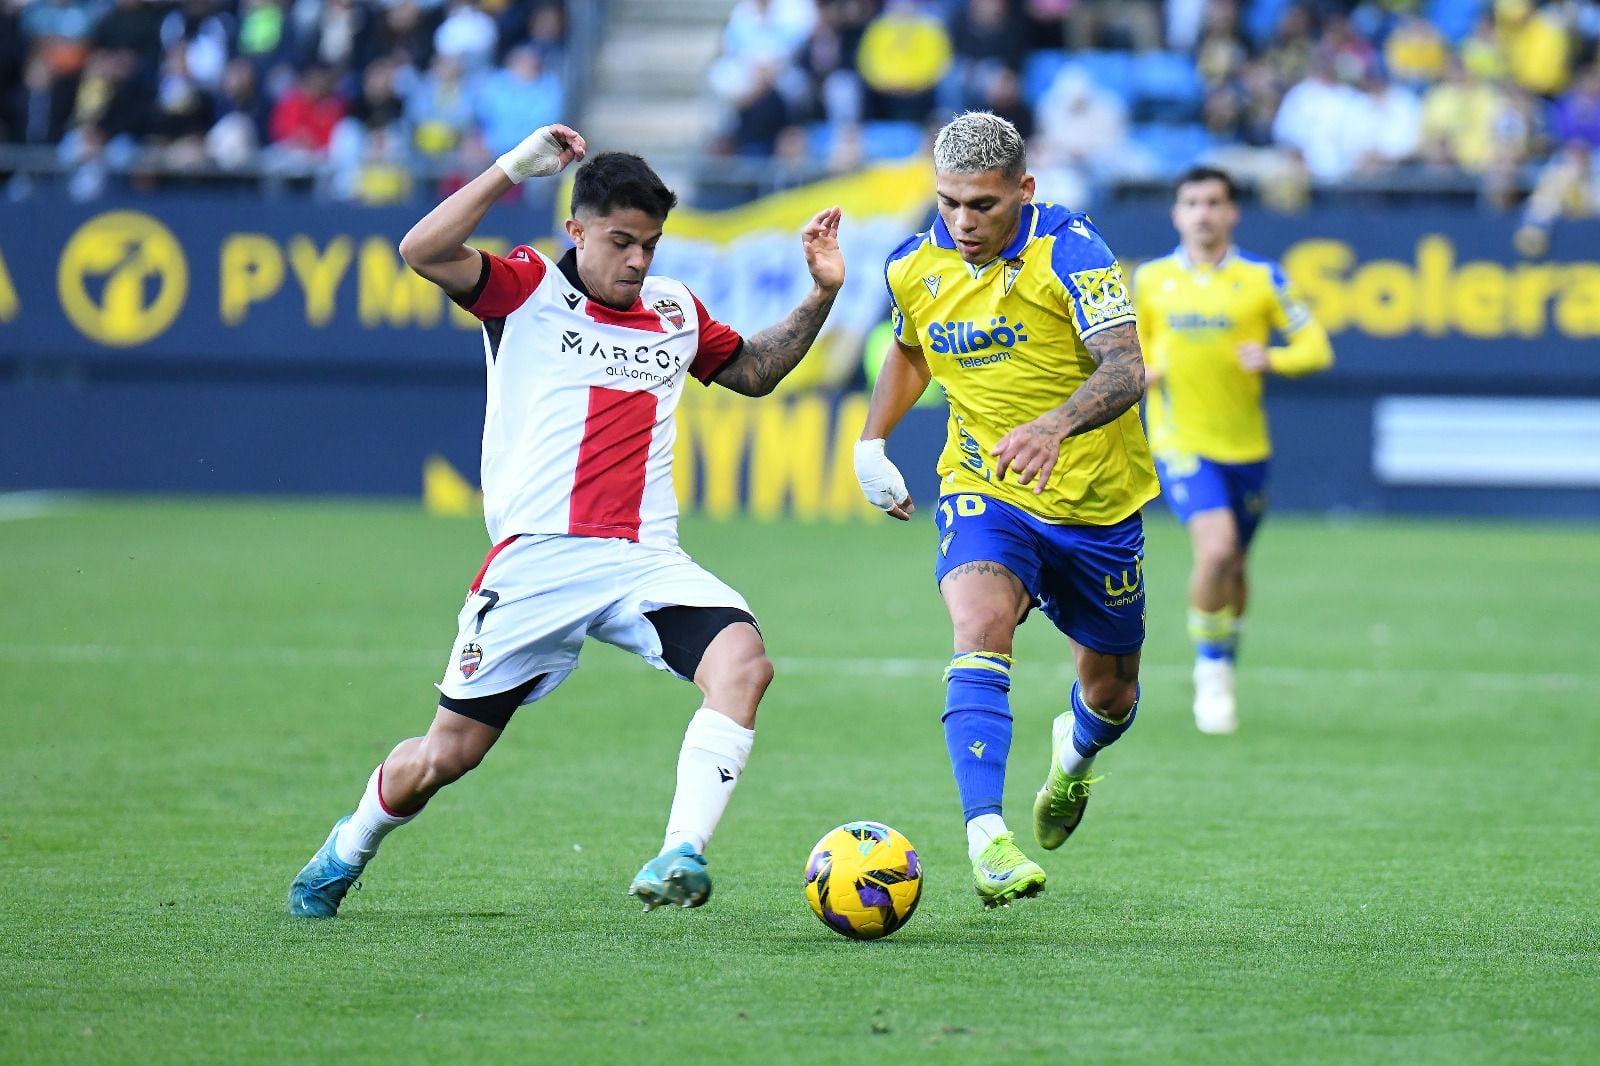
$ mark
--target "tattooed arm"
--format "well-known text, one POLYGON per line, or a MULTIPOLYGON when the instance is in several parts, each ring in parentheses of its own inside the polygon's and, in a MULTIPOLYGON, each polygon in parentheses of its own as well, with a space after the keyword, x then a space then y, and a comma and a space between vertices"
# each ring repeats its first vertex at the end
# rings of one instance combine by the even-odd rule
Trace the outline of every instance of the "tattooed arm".
POLYGON ((739 354, 712 379, 730 390, 749 396, 766 396, 805 357, 822 328, 844 279, 845 269, 837 238, 841 211, 836 207, 822 211, 802 231, 802 242, 808 269, 814 279, 814 287, 794 310, 779 322, 745 339, 739 354))
POLYGON ((1135 323, 1129 322, 1100 331, 1084 342, 1099 366, 1063 404, 1012 430, 990 450, 998 460, 997 477, 1003 479, 1008 467, 1016 474, 1019 485, 1034 480, 1034 491, 1041 494, 1058 458, 1063 440, 1108 424, 1137 404, 1145 387, 1144 365, 1135 323))
POLYGON ((795 368, 808 352, 826 319, 836 295, 814 287, 800 304, 779 322, 745 339, 738 355, 713 378, 717 383, 733 391, 749 396, 768 395, 786 375, 795 368))
POLYGON ((1143 394, 1145 383, 1145 369, 1136 325, 1130 322, 1103 330, 1088 339, 1084 344, 1099 366, 1063 404, 1044 415, 1042 419, 1053 420, 1063 439, 1106 425, 1137 404, 1143 394))

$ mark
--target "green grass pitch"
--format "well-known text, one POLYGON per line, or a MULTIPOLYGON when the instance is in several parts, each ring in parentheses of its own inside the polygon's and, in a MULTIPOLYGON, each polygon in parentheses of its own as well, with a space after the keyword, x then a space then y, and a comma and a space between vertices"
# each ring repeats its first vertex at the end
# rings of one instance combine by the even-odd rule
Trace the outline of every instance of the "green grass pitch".
MULTIPOLYGON (((1330 522, 1274 517, 1259 543, 1236 738, 1202 738, 1190 723, 1182 614, 1187 545, 1164 513, 1149 522, 1149 637, 1140 723, 1099 765, 1106 774, 1077 837, 1042 861, 1052 880, 1044 898, 984 914, 972 894, 958 809, 938 723, 949 629, 929 576, 933 537, 927 527, 684 522, 688 549, 746 594, 761 617, 780 673, 762 710, 754 759, 710 852, 717 893, 707 909, 643 914, 624 893, 631 874, 658 844, 693 689, 599 644, 555 698, 520 713, 488 762, 391 838, 336 922, 298 923, 283 914, 286 885, 392 744, 426 725, 465 586, 487 546, 479 522, 432 519, 405 505, 285 502, 87 501, 0 529, 0 1062, 964 1062, 1593 1061, 1600 1057, 1600 614, 1600 539, 1592 528, 1451 522, 1330 522), (887 941, 853 944, 826 930, 804 905, 800 874, 810 845, 832 825, 859 817, 888 821, 920 846, 927 887, 915 920, 887 941)), ((1066 644, 1038 617, 1020 631, 1008 813, 1022 837, 1069 680, 1066 644)))

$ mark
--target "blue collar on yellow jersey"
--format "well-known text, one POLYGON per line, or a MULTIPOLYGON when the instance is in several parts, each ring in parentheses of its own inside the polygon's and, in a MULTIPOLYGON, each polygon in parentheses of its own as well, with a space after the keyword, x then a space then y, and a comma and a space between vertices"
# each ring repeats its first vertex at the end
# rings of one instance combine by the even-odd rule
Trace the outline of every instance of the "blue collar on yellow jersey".
MULTIPOLYGON (((1039 214, 1031 202, 1023 205, 1016 234, 998 256, 981 265, 967 264, 974 274, 980 273, 994 262, 1015 258, 1020 255, 1033 236, 1039 214)), ((936 247, 947 250, 956 250, 956 244, 946 225, 942 216, 937 216, 930 232, 932 242, 936 247)))

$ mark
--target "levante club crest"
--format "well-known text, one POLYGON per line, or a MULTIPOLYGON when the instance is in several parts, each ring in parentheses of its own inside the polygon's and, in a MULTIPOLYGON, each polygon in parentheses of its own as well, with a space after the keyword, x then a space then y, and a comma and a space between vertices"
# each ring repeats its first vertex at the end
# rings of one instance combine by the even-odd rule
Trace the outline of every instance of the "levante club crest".
POLYGON ((672 325, 674 329, 681 330, 685 323, 685 314, 679 303, 671 299, 665 298, 655 302, 652 307, 661 317, 672 325))
POLYGON ((482 647, 475 643, 469 643, 462 650, 459 663, 460 670, 465 678, 470 678, 476 673, 481 663, 483 656, 482 647))

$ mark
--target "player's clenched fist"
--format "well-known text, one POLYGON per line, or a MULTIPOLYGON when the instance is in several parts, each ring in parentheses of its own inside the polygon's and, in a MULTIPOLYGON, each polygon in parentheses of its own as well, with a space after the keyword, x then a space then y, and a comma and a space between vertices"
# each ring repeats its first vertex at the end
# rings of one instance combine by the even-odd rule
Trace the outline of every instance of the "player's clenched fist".
POLYGON ((565 125, 553 124, 537 129, 515 147, 498 157, 496 164, 515 185, 530 178, 558 173, 572 162, 582 160, 587 152, 583 137, 565 125))
POLYGON ((854 465, 856 476, 868 501, 888 514, 901 520, 908 520, 915 509, 904 479, 899 470, 885 455, 885 442, 882 438, 857 441, 854 451, 854 465))

